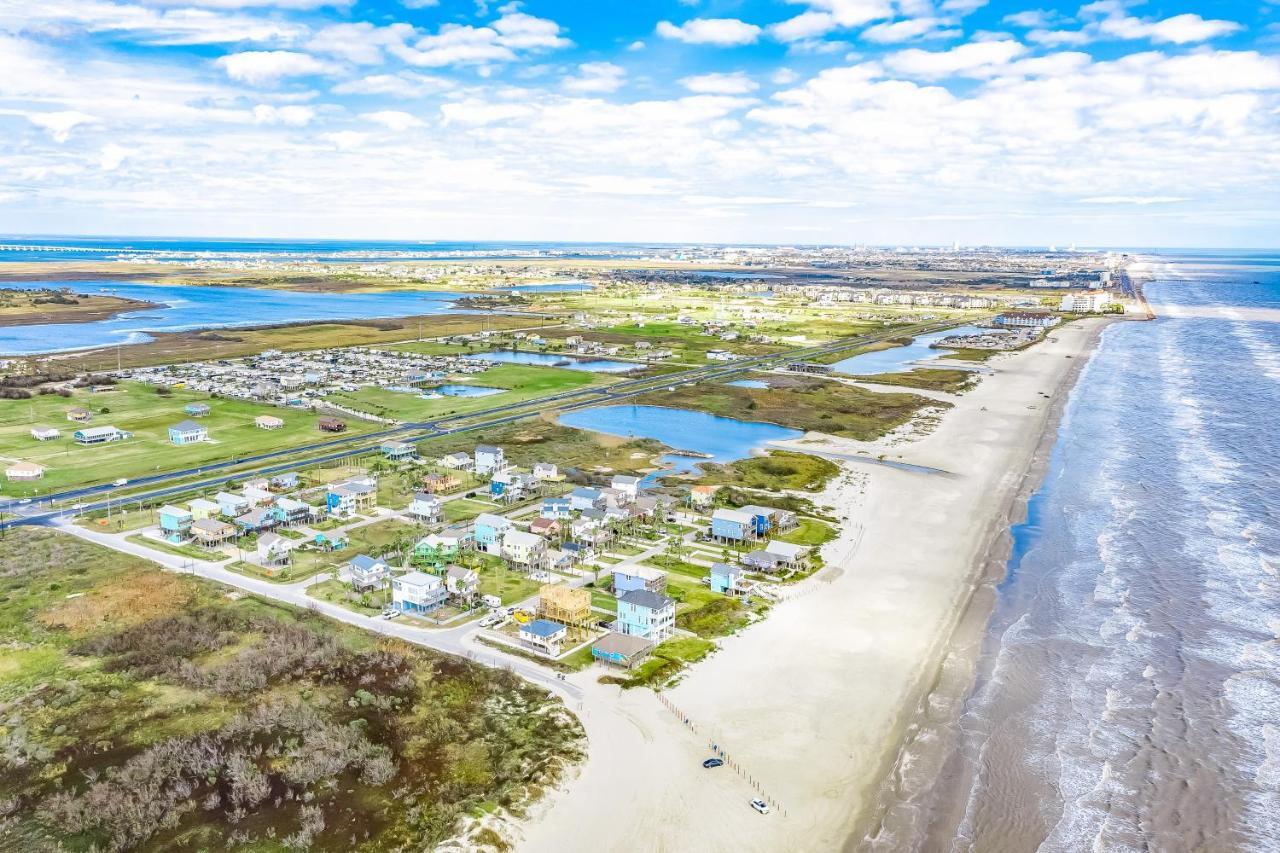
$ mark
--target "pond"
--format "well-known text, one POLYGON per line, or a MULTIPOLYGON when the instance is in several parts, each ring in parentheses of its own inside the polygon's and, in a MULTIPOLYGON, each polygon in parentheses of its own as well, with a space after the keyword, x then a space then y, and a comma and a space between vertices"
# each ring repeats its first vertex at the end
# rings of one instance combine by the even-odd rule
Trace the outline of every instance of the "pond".
POLYGON ((594 285, 581 281, 568 281, 564 282, 532 283, 517 285, 504 289, 506 293, 521 294, 580 292, 590 291, 594 289, 594 285))
POLYGON ((770 387, 767 381, 751 379, 742 379, 732 381, 727 383, 729 386, 758 389, 766 389, 770 387))
POLYGON ((684 409, 639 405, 617 405, 571 411, 560 415, 561 425, 620 436, 655 439, 677 449, 707 455, 703 457, 668 454, 661 459, 668 469, 645 477, 646 482, 652 482, 657 476, 693 471, 698 464, 705 462, 724 464, 748 457, 771 441, 794 439, 803 436, 803 432, 769 423, 738 420, 684 409))
POLYGON ((933 342, 956 335, 977 334, 986 331, 975 326, 964 326, 918 336, 909 345, 856 355, 831 365, 835 372, 857 375, 872 375, 884 373, 908 372, 918 366, 913 362, 934 359, 946 354, 948 350, 930 348, 933 342))
MULTIPOLYGON (((369 293, 322 293, 261 288, 163 285, 96 281, 61 282, 5 283, 3 287, 31 289, 54 287, 82 294, 111 295, 155 303, 156 307, 123 314, 110 319, 92 322, 0 327, 0 355, 29 354, 125 344, 144 343, 153 339, 147 332, 169 332, 327 320, 368 319, 452 313, 473 313, 453 307, 460 294, 426 291, 404 291, 369 293)), ((422 326, 425 334, 432 333, 429 321, 422 326)))
POLYGON ((441 396, 450 397, 483 397, 502 393, 507 389, 483 386, 448 384, 425 390, 421 396, 427 399, 433 399, 441 396))
POLYGON ((567 369, 595 372, 620 373, 642 368, 645 365, 606 359, 572 357, 559 354, 527 351, 500 350, 463 356, 464 359, 541 366, 552 366, 567 369))

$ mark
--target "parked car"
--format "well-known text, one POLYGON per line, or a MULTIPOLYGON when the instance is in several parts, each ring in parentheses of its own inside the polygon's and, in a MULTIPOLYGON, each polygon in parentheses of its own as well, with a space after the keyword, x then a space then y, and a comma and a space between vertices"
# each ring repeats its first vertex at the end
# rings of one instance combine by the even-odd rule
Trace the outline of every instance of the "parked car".
POLYGON ((393 619, 400 615, 400 611, 391 606, 386 606, 382 611, 382 618, 387 619, 393 619))
POLYGON ((770 811, 769 805, 762 798, 756 798, 751 801, 751 807, 762 815, 767 815, 770 811))
POLYGON ((707 769, 717 768, 723 766, 724 762, 721 758, 710 758, 702 761, 702 766, 707 769))

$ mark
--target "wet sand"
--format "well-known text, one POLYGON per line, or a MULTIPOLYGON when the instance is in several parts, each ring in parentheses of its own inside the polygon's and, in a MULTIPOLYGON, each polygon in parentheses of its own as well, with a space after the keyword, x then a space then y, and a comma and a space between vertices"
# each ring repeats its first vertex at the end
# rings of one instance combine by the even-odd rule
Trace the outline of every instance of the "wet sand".
POLYGON ((679 712, 679 718, 648 691, 625 693, 595 685, 595 671, 576 676, 587 692, 581 713, 590 741, 589 757, 576 781, 551 797, 541 814, 525 826, 522 850, 562 850, 586 843, 599 850, 781 850, 828 851, 859 842, 881 819, 880 794, 939 678, 945 678, 953 640, 991 559, 1007 541, 1009 519, 1036 483, 1038 451, 1054 423, 1054 401, 1068 389, 1107 320, 1086 320, 1053 331, 1041 345, 991 361, 992 372, 975 390, 953 399, 954 405, 924 437, 891 436, 873 444, 813 435, 794 441, 795 449, 879 457, 937 471, 843 462, 841 475, 820 499, 846 519, 839 539, 823 547, 827 568, 801 585, 761 623, 723 642, 721 651, 693 668, 683 682, 663 695, 679 712), (722 746, 739 769, 702 770, 710 741, 722 746), (747 803, 761 793, 781 806, 768 816, 755 815, 747 803))

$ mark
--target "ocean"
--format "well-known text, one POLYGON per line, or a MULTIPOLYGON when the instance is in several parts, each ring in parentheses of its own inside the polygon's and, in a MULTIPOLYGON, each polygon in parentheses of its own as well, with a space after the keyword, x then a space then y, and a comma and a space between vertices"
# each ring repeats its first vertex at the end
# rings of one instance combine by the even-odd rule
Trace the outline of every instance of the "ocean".
MULTIPOLYGON (((872 850, 1041 851, 1280 851, 1280 428, 1280 254, 1190 252, 1153 258, 1146 292, 1161 316, 1153 323, 1118 323, 1108 328, 1068 403, 1044 483, 1031 500, 1027 522, 1013 530, 1014 548, 981 649, 975 687, 967 699, 956 699, 949 723, 916 733, 911 750, 945 749, 948 758, 915 761, 916 768, 943 767, 931 778, 905 781, 910 798, 893 803, 878 837, 860 846, 872 850)), ((931 700, 936 709, 950 704, 941 695, 931 700)))

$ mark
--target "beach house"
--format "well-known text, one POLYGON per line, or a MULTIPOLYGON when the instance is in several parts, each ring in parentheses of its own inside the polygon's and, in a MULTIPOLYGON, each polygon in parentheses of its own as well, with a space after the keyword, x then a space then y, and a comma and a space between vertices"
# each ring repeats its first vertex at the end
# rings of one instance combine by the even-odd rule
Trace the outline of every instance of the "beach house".
POLYGON ((461 479, 454 474, 434 473, 430 473, 423 478, 422 485, 423 490, 435 494, 445 493, 454 489, 461 485, 461 479))
POLYGON ((714 592, 727 595, 736 595, 742 592, 745 586, 745 580, 742 567, 716 562, 710 567, 710 589, 714 592))
POLYGON ((391 461, 406 461, 417 457, 417 446, 411 443, 400 441, 387 441, 380 444, 380 451, 384 457, 391 461))
POLYGON ((365 554, 357 554, 348 563, 348 569, 353 587, 358 591, 371 590, 382 586, 384 582, 390 574, 390 568, 387 563, 380 559, 376 559, 365 554))
POLYGON ((572 514, 571 502, 568 498, 558 497, 546 498, 542 501, 539 516, 544 519, 565 520, 570 518, 572 514))
POLYGON ((570 493, 569 498, 572 510, 577 511, 592 509, 602 509, 605 504, 605 497, 599 490, 581 486, 570 493))
POLYGON ((289 563, 292 541, 274 532, 265 532, 258 537, 256 551, 259 564, 268 567, 280 566, 289 563))
POLYGON ((809 561, 810 547, 777 540, 771 540, 765 548, 766 552, 777 557, 779 565, 784 568, 793 569, 802 569, 807 567, 809 561))
POLYGON ((328 485, 326 492, 326 509, 332 516, 347 517, 355 514, 372 511, 376 507, 377 495, 376 481, 368 477, 359 477, 328 485))
POLYGON ((188 506, 192 515, 193 519, 197 521, 202 519, 215 518, 221 514, 221 508, 216 502, 201 498, 197 498, 189 501, 188 506))
POLYGON ((475 472, 480 475, 490 474, 506 467, 505 452, 499 447, 488 445, 478 445, 475 449, 475 472))
POLYGON ((193 402, 188 404, 184 408, 184 413, 191 417, 202 417, 207 416, 210 412, 210 406, 202 402, 193 402))
POLYGON ((392 605, 402 612, 410 614, 425 614, 440 607, 448 598, 449 592, 440 577, 418 571, 412 571, 391 580, 392 605))
POLYGON ((92 414, 88 409, 81 407, 74 407, 66 411, 66 417, 68 421, 80 423, 88 423, 92 418, 92 414))
POLYGON ((667 573, 647 566, 637 565, 614 567, 612 575, 612 582, 614 593, 619 596, 627 592, 641 589, 660 594, 664 594, 667 587, 667 573))
POLYGON ((558 472, 558 467, 555 463, 543 462, 533 464, 532 473, 535 478, 541 481, 559 481, 565 478, 558 472))
POLYGON ((755 537, 752 515, 739 510, 720 508, 711 513, 710 534, 713 539, 724 542, 741 542, 755 537))
POLYGON ((755 537, 762 538, 771 532, 785 531, 796 526, 797 520, 795 513, 777 508, 754 505, 741 506, 740 511, 751 516, 751 527, 755 537))
POLYGON ((656 645, 672 636, 675 630, 675 602, 669 597, 646 590, 631 590, 617 599, 617 616, 614 626, 615 630, 626 635, 642 637, 656 645))
POLYGON ((190 420, 185 420, 168 428, 169 441, 176 446, 180 446, 207 441, 209 437, 207 428, 202 425, 190 420))
POLYGON ((113 426, 106 425, 102 426, 79 429, 73 432, 73 440, 80 445, 92 445, 117 441, 129 438, 131 434, 113 426))
POLYGON ((215 548, 233 539, 236 533, 236 528, 230 524, 215 518, 196 519, 191 526, 191 532, 197 543, 206 548, 215 548))
POLYGON ((296 488, 299 483, 299 478, 297 472, 286 472, 271 477, 270 482, 270 487, 274 489, 283 491, 296 488))
POLYGON ((296 499, 282 496, 277 498, 274 505, 282 516, 282 522, 286 524, 303 524, 313 520, 319 515, 319 511, 311 505, 296 499))
POLYGON ((427 492, 416 492, 407 510, 408 514, 421 522, 433 522, 439 520, 443 511, 443 503, 440 498, 427 492))
POLYGON ((561 527, 559 520, 554 519, 538 517, 532 520, 529 524, 529 532, 544 538, 554 538, 560 533, 561 527))
POLYGON ((472 597, 478 592, 479 582, 479 576, 478 572, 455 565, 448 565, 445 570, 445 585, 449 593, 458 597, 466 599, 472 597))
POLYGON ((444 468, 454 470, 470 470, 474 467, 472 459, 468 454, 460 452, 456 452, 444 456, 437 460, 437 464, 444 468))
POLYGON ((654 643, 642 637, 610 632, 592 645, 592 657, 604 663, 629 668, 643 661, 654 648, 654 643))
POLYGON ((748 570, 757 572, 768 573, 776 572, 779 568, 781 563, 780 557, 763 549, 759 549, 743 556, 740 561, 742 566, 748 570))
POLYGON ((275 430, 283 428, 285 424, 282 418, 271 415, 260 415, 255 418, 255 426, 260 429, 269 430, 275 430))
POLYGON ((1049 328, 1059 323, 1061 318, 1049 313, 1041 312, 1016 311, 1003 313, 994 318, 993 322, 998 326, 1009 328, 1049 328))
POLYGON ((275 507, 256 507, 235 518, 235 523, 239 529, 245 533, 258 533, 273 528, 283 521, 282 515, 275 507))
POLYGON ((474 519, 474 540, 476 549, 491 554, 500 554, 503 536, 513 527, 513 523, 507 518, 489 513, 482 513, 474 519))
POLYGON ((628 500, 634 501, 638 497, 640 488, 641 478, 639 477, 627 475, 614 475, 611 481, 611 488, 620 492, 626 496, 628 500))
POLYGON ((38 441, 45 441, 54 440, 60 438, 61 432, 56 428, 45 426, 36 426, 31 428, 30 433, 33 438, 38 441))
POLYGON ((712 485, 695 485, 690 488, 690 502, 691 506, 697 509, 703 509, 708 508, 713 504, 716 493, 719 487, 712 485))
POLYGON ((41 479, 44 475, 46 468, 38 463, 27 461, 18 461, 9 465, 5 470, 6 479, 10 481, 33 481, 41 479))
POLYGON ((521 645, 530 650, 549 657, 557 657, 561 654, 562 646, 567 636, 567 626, 545 619, 536 619, 522 626, 518 634, 521 645))
POLYGON ((218 505, 221 515, 229 517, 239 516, 248 510, 250 506, 250 501, 242 495, 226 492, 219 492, 214 499, 218 505))
POLYGON ((172 542, 183 541, 189 537, 194 520, 193 513, 186 509, 169 505, 165 505, 160 508, 157 513, 161 531, 165 538, 172 542))
POLYGON ((547 545, 546 540, 535 534, 514 529, 507 529, 501 539, 501 555, 513 566, 529 572, 545 570, 546 558, 547 545))
POLYGON ((325 432, 338 433, 347 430, 347 425, 343 420, 332 417, 322 417, 318 419, 317 424, 319 430, 325 432))

